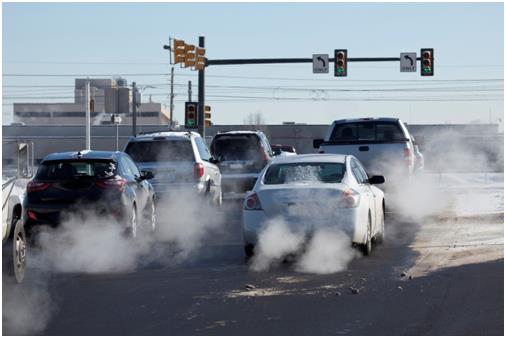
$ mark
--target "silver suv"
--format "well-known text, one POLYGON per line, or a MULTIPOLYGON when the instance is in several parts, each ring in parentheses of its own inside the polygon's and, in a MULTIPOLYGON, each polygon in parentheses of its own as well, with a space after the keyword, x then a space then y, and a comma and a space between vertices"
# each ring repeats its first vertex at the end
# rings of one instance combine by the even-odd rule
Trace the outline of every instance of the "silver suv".
POLYGON ((152 171, 155 175, 151 182, 157 195, 157 199, 162 198, 166 195, 177 194, 181 192, 195 192, 202 196, 209 197, 217 206, 222 204, 221 178, 220 171, 203 140, 199 134, 194 132, 178 132, 168 131, 166 132, 159 132, 143 133, 131 138, 123 150, 132 157, 141 170, 152 171))

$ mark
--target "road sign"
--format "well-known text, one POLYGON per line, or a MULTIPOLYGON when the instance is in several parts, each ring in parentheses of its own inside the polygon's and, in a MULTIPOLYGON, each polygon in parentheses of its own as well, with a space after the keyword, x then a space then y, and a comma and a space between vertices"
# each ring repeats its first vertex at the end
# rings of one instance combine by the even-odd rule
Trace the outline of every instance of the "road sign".
POLYGON ((416 72, 416 53, 401 53, 400 56, 400 71, 403 72, 416 72))
POLYGON ((313 73, 329 73, 329 58, 328 54, 313 54, 313 73))

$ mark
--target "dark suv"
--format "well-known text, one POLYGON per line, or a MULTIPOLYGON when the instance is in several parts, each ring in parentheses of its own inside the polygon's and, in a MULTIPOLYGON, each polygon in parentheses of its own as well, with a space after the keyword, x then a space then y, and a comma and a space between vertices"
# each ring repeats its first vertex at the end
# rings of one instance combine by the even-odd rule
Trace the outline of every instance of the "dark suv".
POLYGON ((63 213, 68 212, 79 212, 85 214, 92 211, 100 214, 109 215, 124 223, 126 233, 131 237, 137 237, 139 222, 149 231, 154 232, 156 224, 155 201, 154 189, 148 180, 154 176, 151 172, 145 172, 141 173, 130 157, 122 152, 88 151, 75 152, 55 153, 48 155, 43 159, 33 180, 28 182, 24 205, 27 232, 31 235, 38 225, 45 224, 55 226, 61 222, 63 213))
POLYGON ((213 139, 210 147, 213 157, 217 159, 222 176, 222 185, 223 199, 242 199, 247 191, 252 189, 260 172, 270 160, 274 156, 267 138, 263 132, 259 131, 230 131, 218 133, 213 139))

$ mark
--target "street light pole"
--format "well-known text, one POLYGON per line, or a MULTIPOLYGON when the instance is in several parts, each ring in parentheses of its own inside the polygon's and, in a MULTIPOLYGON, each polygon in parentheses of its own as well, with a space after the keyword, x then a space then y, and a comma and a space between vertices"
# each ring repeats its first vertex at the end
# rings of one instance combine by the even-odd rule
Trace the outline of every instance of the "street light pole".
MULTIPOLYGON (((198 129, 199 133, 204 140, 205 138, 205 122, 204 116, 205 94, 205 83, 204 79, 205 73, 205 66, 202 69, 198 71, 198 129)), ((204 49, 205 45, 205 36, 199 36, 199 47, 204 49)))
POLYGON ((136 135, 137 121, 137 93, 136 82, 133 82, 132 84, 132 88, 133 96, 132 101, 133 105, 132 110, 132 135, 134 136, 136 135))
POLYGON ((85 104, 86 134, 86 144, 85 146, 86 150, 91 150, 91 134, 90 127, 91 121, 90 114, 91 116, 90 107, 90 82, 86 80, 85 89, 85 104))

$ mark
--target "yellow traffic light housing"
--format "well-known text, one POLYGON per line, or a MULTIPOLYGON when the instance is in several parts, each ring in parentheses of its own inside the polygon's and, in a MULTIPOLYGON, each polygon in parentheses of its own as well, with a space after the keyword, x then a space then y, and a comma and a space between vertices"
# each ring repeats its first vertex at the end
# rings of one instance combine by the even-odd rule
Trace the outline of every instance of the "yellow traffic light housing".
POLYGON ((211 117, 211 107, 207 105, 205 105, 204 110, 204 116, 205 126, 208 127, 212 126, 211 117))
POLYGON ((173 41, 172 50, 174 57, 174 64, 181 63, 185 62, 185 45, 184 40, 180 40, 174 39, 173 41))

